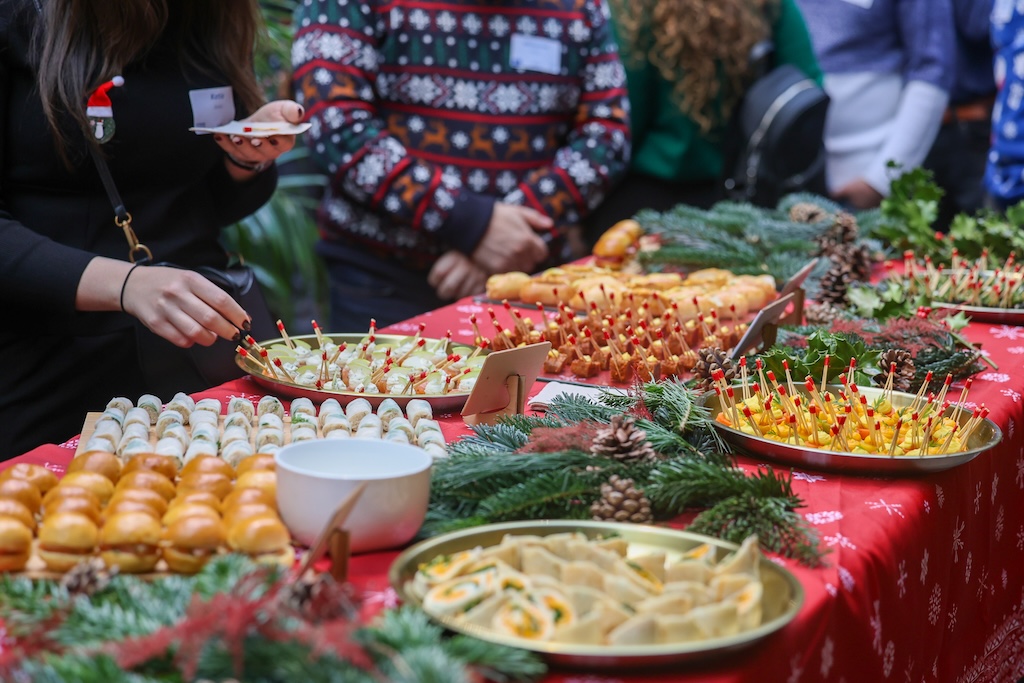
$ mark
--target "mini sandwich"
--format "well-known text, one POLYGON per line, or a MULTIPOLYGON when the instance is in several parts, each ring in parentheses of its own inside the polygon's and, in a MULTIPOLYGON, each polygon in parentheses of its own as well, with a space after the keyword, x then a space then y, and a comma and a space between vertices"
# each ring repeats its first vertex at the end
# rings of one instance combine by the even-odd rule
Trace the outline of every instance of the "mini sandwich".
POLYGON ((220 521, 221 517, 217 511, 208 506, 196 503, 192 503, 170 507, 163 517, 161 521, 164 526, 170 526, 179 520, 188 517, 192 517, 201 516, 220 521))
POLYGON ((16 500, 24 505, 34 514, 38 512, 42 504, 42 497, 40 492, 35 485, 26 480, 20 479, 9 479, 4 481, 0 481, 0 499, 11 499, 16 500))
POLYGON ((252 503, 260 503, 272 507, 276 507, 276 501, 273 495, 268 491, 264 489, 252 488, 235 488, 232 492, 227 495, 222 502, 222 510, 226 512, 228 510, 243 504, 252 503))
POLYGON ((0 515, 13 518, 17 520, 32 531, 36 530, 36 520, 35 516, 28 507, 14 499, 0 499, 0 515))
POLYGON ((232 491, 232 482, 229 477, 221 473, 197 471, 183 474, 178 484, 178 491, 208 491, 222 499, 232 491))
POLYGON ((105 505, 110 499, 114 492, 114 485, 108 478, 101 474, 95 472, 85 471, 79 471, 66 474, 60 481, 59 487, 70 486, 85 488, 93 492, 99 500, 101 505, 105 505))
POLYGON ((228 536, 228 545, 232 551, 247 554, 256 562, 282 565, 290 568, 294 560, 294 550, 291 546, 289 533, 283 523, 275 517, 267 516, 260 516, 236 522, 230 529, 228 536))
POLYGON ((59 513, 64 513, 69 512, 81 514, 90 518, 93 522, 98 524, 100 522, 101 514, 99 506, 93 500, 83 496, 66 496, 62 497, 51 498, 44 507, 44 519, 59 513))
POLYGON ((98 527, 86 516, 65 511, 46 518, 40 530, 38 552, 40 557, 50 570, 61 572, 67 571, 83 560, 87 559, 94 552, 98 538, 98 527))
POLYGON ((225 476, 229 479, 235 479, 235 469, 225 460, 217 456, 199 455, 194 458, 184 465, 180 473, 183 478, 193 474, 204 473, 210 473, 221 474, 225 476))
POLYGON ((134 500, 145 504, 152 508, 156 514, 157 518, 161 518, 168 508, 168 503, 161 495, 149 489, 121 488, 117 490, 110 502, 111 505, 120 500, 134 500))
POLYGON ((187 503, 204 505, 213 509, 219 513, 222 508, 221 500, 215 495, 208 491, 178 491, 175 497, 169 502, 168 509, 187 503))
POLYGON ((223 518, 228 530, 232 529, 240 522, 257 517, 268 517, 279 519, 277 512, 271 507, 263 503, 244 503, 224 510, 223 518))
POLYGON ((108 478, 112 483, 116 484, 121 474, 121 460, 113 454, 101 451, 93 451, 76 456, 68 466, 67 472, 88 471, 100 474, 108 478))
POLYGON ((172 480, 177 476, 179 468, 178 460, 172 456, 152 453, 147 453, 134 456, 124 465, 124 473, 126 474, 133 471, 146 470, 157 472, 172 480))
POLYGON ((236 467, 236 474, 239 476, 249 471, 266 470, 275 471, 276 467, 276 463, 273 455, 258 453, 242 460, 236 467))
POLYGON ((31 551, 33 535, 31 531, 18 520, 8 517, 0 517, 0 572, 9 571, 18 571, 23 570, 28 561, 31 551))
POLYGON ((225 532, 223 524, 219 519, 202 516, 193 516, 176 519, 164 529, 164 538, 163 557, 170 571, 186 574, 195 574, 225 545, 225 532))
POLYGON ((44 466, 32 463, 18 463, 0 472, 0 481, 11 479, 22 479, 28 481, 37 487, 42 495, 58 484, 58 480, 55 474, 44 466))
POLYGON ((152 470, 135 470, 123 474, 117 486, 117 491, 128 489, 144 489, 153 491, 161 496, 166 502, 172 499, 176 493, 174 484, 167 476, 152 470))
POLYGON ((147 514, 139 512, 125 512, 108 517, 99 534, 100 554, 107 567, 117 566, 123 573, 142 573, 152 571, 159 560, 159 545, 161 538, 161 526, 159 521, 147 514))

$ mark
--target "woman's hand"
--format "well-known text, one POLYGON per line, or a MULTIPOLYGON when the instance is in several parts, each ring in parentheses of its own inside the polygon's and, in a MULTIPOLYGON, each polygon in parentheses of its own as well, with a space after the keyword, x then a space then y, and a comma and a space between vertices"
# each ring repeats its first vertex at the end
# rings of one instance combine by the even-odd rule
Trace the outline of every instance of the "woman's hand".
MULTIPOLYGON (((250 137, 215 134, 213 139, 227 154, 226 165, 233 178, 237 180, 244 180, 261 171, 285 152, 293 148, 295 141, 295 135, 275 135, 267 137, 250 137)), ((301 123, 304 113, 303 108, 296 102, 289 100, 280 100, 267 103, 242 122, 283 122, 293 124, 301 123)))
POLYGON ((76 295, 76 308, 81 311, 124 311, 136 317, 154 333, 181 347, 187 348, 197 343, 206 346, 213 344, 217 336, 232 340, 238 333, 238 328, 246 329, 250 317, 227 293, 196 272, 175 268, 151 266, 134 267, 126 262, 97 256, 87 266, 81 277, 76 295))

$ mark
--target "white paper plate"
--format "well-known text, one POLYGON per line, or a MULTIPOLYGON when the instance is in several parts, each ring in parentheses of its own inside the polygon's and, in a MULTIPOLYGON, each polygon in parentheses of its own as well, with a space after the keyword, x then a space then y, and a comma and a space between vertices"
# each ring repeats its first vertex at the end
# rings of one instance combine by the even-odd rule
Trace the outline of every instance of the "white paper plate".
POLYGON ((309 122, 294 124, 286 122, 250 122, 233 121, 218 127, 192 127, 188 130, 198 133, 209 133, 263 138, 278 135, 298 135, 307 131, 312 126, 309 122))

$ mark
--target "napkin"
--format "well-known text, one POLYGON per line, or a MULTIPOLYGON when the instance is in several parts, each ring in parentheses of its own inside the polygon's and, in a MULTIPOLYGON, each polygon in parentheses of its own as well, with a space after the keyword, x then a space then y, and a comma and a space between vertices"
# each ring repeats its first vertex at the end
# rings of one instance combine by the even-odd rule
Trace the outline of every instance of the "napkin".
POLYGON ((618 388, 610 387, 587 386, 557 382, 548 382, 540 392, 528 400, 527 404, 530 409, 540 412, 546 411, 550 403, 555 397, 569 395, 580 395, 596 402, 602 393, 610 393, 625 395, 626 391, 618 388))

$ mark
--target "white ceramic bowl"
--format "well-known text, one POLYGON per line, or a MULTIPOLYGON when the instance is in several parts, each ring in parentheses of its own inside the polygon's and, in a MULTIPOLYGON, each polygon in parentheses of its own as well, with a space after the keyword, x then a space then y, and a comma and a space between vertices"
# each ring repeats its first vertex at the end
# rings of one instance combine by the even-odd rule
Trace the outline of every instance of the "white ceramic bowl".
POLYGON ((277 497, 280 514, 295 540, 307 546, 313 544, 337 507, 361 481, 368 485, 343 526, 350 534, 350 548, 353 553, 392 548, 411 541, 422 525, 429 500, 431 456, 418 447, 376 439, 309 440, 287 445, 275 454, 277 477, 277 497))

